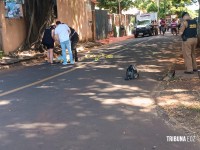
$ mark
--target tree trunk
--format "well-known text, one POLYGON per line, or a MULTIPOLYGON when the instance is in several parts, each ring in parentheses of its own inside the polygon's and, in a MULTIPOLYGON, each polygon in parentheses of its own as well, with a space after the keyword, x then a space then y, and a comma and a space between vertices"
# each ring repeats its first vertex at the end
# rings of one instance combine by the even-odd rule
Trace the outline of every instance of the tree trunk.
POLYGON ((50 25, 53 22, 54 18, 53 8, 55 4, 55 1, 53 0, 26 0, 25 2, 24 15, 26 23, 27 31, 27 37, 25 42, 23 46, 24 46, 24 49, 28 49, 32 47, 33 48, 37 48, 39 44, 40 46, 40 41, 42 33, 46 26, 50 25))
POLYGON ((200 49, 200 0, 198 0, 199 4, 199 11, 198 24, 198 45, 197 45, 200 49))

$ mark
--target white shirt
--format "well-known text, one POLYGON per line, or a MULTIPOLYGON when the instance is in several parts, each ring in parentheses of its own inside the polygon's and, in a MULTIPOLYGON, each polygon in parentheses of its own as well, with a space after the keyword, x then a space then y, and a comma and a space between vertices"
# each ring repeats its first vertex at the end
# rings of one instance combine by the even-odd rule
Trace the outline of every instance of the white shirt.
POLYGON ((65 24, 60 24, 56 27, 55 31, 55 34, 58 35, 59 39, 60 42, 64 42, 70 40, 69 38, 69 34, 70 28, 65 24))

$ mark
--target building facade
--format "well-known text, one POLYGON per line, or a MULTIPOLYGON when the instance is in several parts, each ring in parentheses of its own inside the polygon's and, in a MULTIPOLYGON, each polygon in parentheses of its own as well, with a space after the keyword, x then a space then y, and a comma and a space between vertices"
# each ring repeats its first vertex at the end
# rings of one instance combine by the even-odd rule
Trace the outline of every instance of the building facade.
POLYGON ((25 20, 22 18, 14 18, 12 19, 6 18, 5 5, 3 1, 0 1, 0 50, 2 50, 7 54, 19 48, 23 43, 26 37, 26 31, 25 20))
MULTIPOLYGON (((80 39, 82 41, 86 41, 94 39, 95 28, 94 27, 94 20, 93 11, 96 0, 57 0, 57 16, 56 20, 60 20, 62 22, 67 24, 72 27, 79 33, 80 39)), ((24 18, 14 18, 10 19, 6 17, 5 3, 2 1, 0 1, 0 50, 2 50, 7 54, 10 52, 17 50, 23 43, 25 41, 26 35, 26 26, 24 18)))
POLYGON ((84 41, 91 40, 93 36, 93 28, 92 4, 91 0, 70 0, 60 1, 61 0, 57 1, 58 20, 67 24, 75 29, 79 34, 81 40, 84 41))

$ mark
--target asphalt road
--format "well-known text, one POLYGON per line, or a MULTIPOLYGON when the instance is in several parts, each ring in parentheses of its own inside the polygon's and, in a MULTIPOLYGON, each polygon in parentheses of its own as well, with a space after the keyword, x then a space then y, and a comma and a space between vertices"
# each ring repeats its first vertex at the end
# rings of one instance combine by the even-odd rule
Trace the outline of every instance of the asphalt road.
POLYGON ((93 53, 97 55, 107 54, 112 54, 113 58, 101 59, 95 63, 92 59, 87 59, 72 66, 63 66, 59 64, 54 65, 42 64, 26 67, 15 68, 5 71, 0 71, 0 150, 153 150, 200 150, 200 145, 196 140, 193 142, 167 142, 167 136, 188 136, 184 132, 166 124, 161 117, 158 116, 155 110, 156 103, 152 98, 152 93, 154 89, 160 82, 159 80, 175 58, 175 52, 173 46, 174 36, 158 36, 133 39, 95 49, 93 53), (131 64, 135 64, 140 72, 140 79, 128 81, 124 80, 126 68, 131 64))

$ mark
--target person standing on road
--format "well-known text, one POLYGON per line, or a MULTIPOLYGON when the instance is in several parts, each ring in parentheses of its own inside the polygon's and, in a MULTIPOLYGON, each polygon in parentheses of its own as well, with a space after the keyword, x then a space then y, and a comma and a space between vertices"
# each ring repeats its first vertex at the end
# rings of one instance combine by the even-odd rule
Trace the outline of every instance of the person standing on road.
POLYGON ((164 36, 166 29, 166 23, 164 19, 162 19, 160 23, 161 27, 161 30, 164 36))
POLYGON ((53 64, 53 57, 54 41, 54 34, 55 26, 53 25, 45 29, 42 40, 42 44, 47 48, 47 58, 49 63, 53 64))
POLYGON ((177 31, 179 35, 179 32, 181 25, 180 19, 177 19, 177 23, 178 31, 177 31))
POLYGON ((61 22, 60 21, 56 21, 55 37, 56 40, 59 41, 61 46, 62 52, 63 65, 67 65, 66 50, 67 48, 68 50, 68 52, 70 56, 70 63, 73 64, 74 64, 73 56, 71 48, 71 44, 69 34, 70 36, 71 31, 69 27, 65 24, 61 24, 61 22))
POLYGON ((77 48, 76 50, 77 46, 77 45, 79 41, 79 36, 77 32, 75 31, 76 30, 71 27, 69 27, 71 31, 70 38, 71 42, 71 46, 73 55, 73 59, 77 62, 78 61, 77 48))
POLYGON ((158 33, 158 24, 157 20, 154 20, 154 35, 156 35, 157 37, 158 33))
POLYGON ((184 73, 188 74, 192 74, 197 71, 197 65, 196 60, 195 49, 197 45, 197 22, 196 20, 192 20, 190 16, 187 12, 183 12, 182 16, 183 20, 183 22, 180 29, 180 34, 182 34, 182 41, 183 39, 182 45, 182 49, 184 60, 185 65, 186 67, 186 71, 184 73))
POLYGON ((159 19, 158 23, 160 35, 161 33, 161 22, 162 18, 160 19, 159 19))
POLYGON ((174 31, 176 35, 178 34, 177 29, 177 23, 175 19, 173 19, 171 23, 171 32, 174 36, 174 31))

